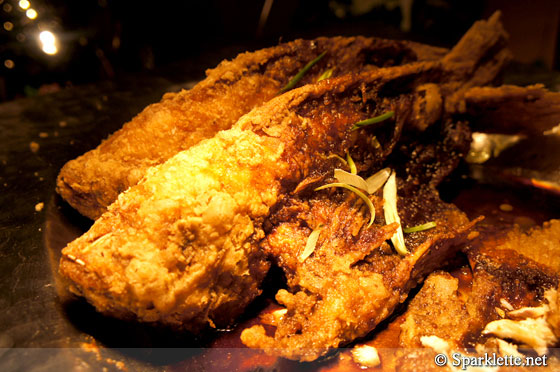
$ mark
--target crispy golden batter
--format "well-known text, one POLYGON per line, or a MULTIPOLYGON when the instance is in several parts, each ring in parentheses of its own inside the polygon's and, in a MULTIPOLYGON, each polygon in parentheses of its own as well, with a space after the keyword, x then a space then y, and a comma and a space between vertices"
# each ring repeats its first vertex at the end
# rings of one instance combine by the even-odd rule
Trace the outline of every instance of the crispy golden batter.
POLYGON ((455 348, 460 347, 457 335, 467 334, 469 316, 466 306, 460 299, 458 291, 458 280, 447 273, 441 273, 432 273, 426 280, 417 296, 411 301, 406 314, 400 337, 401 345, 408 348, 422 347, 420 337, 434 335, 447 341, 455 348))
POLYGON ((149 106, 95 149, 66 164, 62 169, 57 180, 57 192, 82 214, 93 219, 99 217, 121 192, 138 183, 149 167, 160 164, 178 152, 189 148, 204 139, 213 137, 218 131, 230 128, 243 114, 274 97, 278 92, 304 65, 326 50, 324 58, 306 74, 300 85, 315 81, 326 70, 332 68, 334 76, 380 67, 441 58, 447 50, 410 42, 392 41, 375 38, 352 37, 348 38, 334 37, 307 41, 299 40, 254 52, 241 54, 231 61, 224 61, 216 68, 207 72, 207 78, 190 90, 166 94, 160 102, 149 106))
POLYGON ((278 141, 237 129, 221 133, 214 138, 174 157, 167 162, 150 170, 145 180, 122 195, 94 225, 91 230, 64 249, 60 272, 75 282, 74 291, 86 296, 100 311, 120 317, 126 317, 133 314, 143 321, 158 321, 195 330, 208 321, 223 325, 231 320, 258 292, 257 286, 268 269, 267 263, 252 242, 264 236, 257 222, 268 214, 268 208, 274 204, 280 187, 277 178, 288 169, 279 161, 284 148, 278 141), (278 164, 274 169, 256 171, 262 163, 278 164))

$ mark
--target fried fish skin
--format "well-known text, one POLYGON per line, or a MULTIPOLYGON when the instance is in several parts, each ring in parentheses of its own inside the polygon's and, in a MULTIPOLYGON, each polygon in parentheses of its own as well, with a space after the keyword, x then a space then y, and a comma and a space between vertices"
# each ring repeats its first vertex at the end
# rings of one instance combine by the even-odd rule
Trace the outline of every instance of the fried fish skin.
POLYGON ((180 151, 187 149, 204 139, 213 137, 218 131, 228 129, 244 114, 276 96, 281 88, 306 64, 323 52, 328 52, 302 79, 301 84, 315 81, 325 70, 333 68, 333 76, 369 69, 406 63, 416 61, 437 60, 447 53, 445 49, 409 42, 359 37, 335 37, 312 40, 298 40, 254 52, 241 54, 231 61, 224 61, 214 69, 207 71, 207 78, 189 90, 165 94, 161 102, 150 105, 96 148, 69 162, 62 168, 57 180, 57 192, 72 206, 82 214, 92 219, 98 218, 123 190, 138 183, 149 167, 160 164, 180 151))

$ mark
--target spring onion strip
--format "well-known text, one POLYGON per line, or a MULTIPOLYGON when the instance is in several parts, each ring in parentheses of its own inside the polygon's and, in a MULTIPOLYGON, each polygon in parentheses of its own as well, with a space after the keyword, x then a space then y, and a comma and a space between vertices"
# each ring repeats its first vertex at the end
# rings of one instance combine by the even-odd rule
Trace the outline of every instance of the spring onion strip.
POLYGON ((382 187, 387 180, 391 173, 391 168, 385 168, 379 171, 365 180, 360 176, 356 174, 350 173, 338 168, 334 170, 334 176, 340 183, 344 183, 365 191, 370 195, 374 193, 382 187))
POLYGON ((322 73, 320 77, 317 80, 317 82, 319 82, 321 81, 329 78, 332 77, 334 69, 335 68, 330 68, 332 69, 328 69, 322 73))
POLYGON ((348 165, 347 161, 343 158, 341 156, 334 154, 332 154, 328 156, 327 159, 334 158, 335 158, 341 161, 343 164, 348 165))
POLYGON ((358 175, 347 172, 341 169, 334 169, 334 177, 341 183, 348 184, 362 190, 366 191, 368 190, 366 181, 358 175))
POLYGON ((373 224, 375 217, 375 208, 370 199, 362 192, 356 188, 350 185, 343 183, 330 183, 319 187, 314 190, 317 191, 331 187, 338 187, 345 188, 353 192, 361 198, 365 202, 369 209, 371 217, 368 226, 369 228, 373 224))
POLYGON ((326 53, 326 51, 325 51, 302 68, 279 92, 280 94, 290 90, 296 86, 296 85, 311 68, 318 62, 323 58, 326 53))
POLYGON ((419 225, 413 227, 405 228, 403 230, 404 233, 408 233, 419 232, 431 229, 437 226, 437 224, 433 221, 427 223, 419 225))
POLYGON ((355 164, 348 151, 346 154, 347 165, 348 164, 350 169, 350 173, 355 174, 357 174, 357 169, 355 164))
POLYGON ((365 182, 367 186, 366 190, 369 194, 373 194, 383 186, 391 174, 391 168, 384 168, 366 179, 365 182))
POLYGON ((323 228, 323 225, 320 225, 317 229, 311 232, 307 240, 306 245, 303 252, 300 254, 299 259, 298 257, 300 263, 306 260, 314 251, 315 250, 318 239, 323 228))
POLYGON ((383 197, 385 201, 384 206, 384 214, 387 225, 396 222, 400 225, 399 226, 391 238, 391 240, 396 250, 399 254, 405 256, 408 252, 405 243, 400 219, 397 210, 397 198, 396 177, 394 171, 388 179, 383 189, 383 197))
POLYGON ((389 111, 379 116, 378 116, 358 122, 353 125, 351 129, 353 131, 372 124, 378 123, 393 117, 394 115, 394 111, 389 111))

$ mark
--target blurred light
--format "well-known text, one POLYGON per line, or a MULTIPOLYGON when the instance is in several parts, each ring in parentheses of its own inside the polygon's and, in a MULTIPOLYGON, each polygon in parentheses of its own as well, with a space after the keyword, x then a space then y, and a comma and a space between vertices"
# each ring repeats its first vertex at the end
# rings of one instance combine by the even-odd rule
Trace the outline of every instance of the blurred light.
POLYGON ((26 15, 29 19, 33 19, 37 18, 38 15, 36 11, 32 8, 31 8, 26 11, 26 15))
POLYGON ((114 36, 112 40, 112 45, 113 49, 119 49, 121 44, 121 41, 119 37, 118 36, 114 36))
POLYGON ((49 55, 53 55, 57 53, 58 51, 57 47, 53 44, 46 44, 48 45, 44 45, 42 49, 44 53, 48 54, 49 55))
POLYGON ((42 31, 39 36, 40 41, 44 44, 54 44, 56 40, 56 39, 53 33, 49 31, 42 31))
POLYGON ((54 34, 52 32, 48 31, 42 31, 39 35, 39 39, 41 43, 41 47, 44 53, 49 54, 47 55, 52 55, 57 54, 58 50, 56 46, 56 38, 54 34))
POLYGON ((4 66, 9 69, 12 69, 15 65, 13 61, 9 59, 8 59, 4 61, 4 66))
POLYGON ((12 5, 7 3, 3 5, 3 10, 8 13, 10 13, 12 10, 12 5))
POLYGON ((19 42, 23 42, 27 39, 26 38, 25 34, 21 33, 18 33, 16 36, 17 41, 19 42))
POLYGON ((11 31, 13 28, 13 24, 11 22, 7 21, 8 22, 4 22, 3 26, 6 31, 11 31))
POLYGON ((20 8, 25 10, 29 8, 30 6, 30 2, 27 0, 20 0, 18 4, 19 4, 20 8))

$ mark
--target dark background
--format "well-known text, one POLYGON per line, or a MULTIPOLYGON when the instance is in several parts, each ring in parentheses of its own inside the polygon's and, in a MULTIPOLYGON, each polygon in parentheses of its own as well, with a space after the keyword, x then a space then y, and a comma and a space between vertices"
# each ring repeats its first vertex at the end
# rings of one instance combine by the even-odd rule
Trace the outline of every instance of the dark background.
POLYGON ((57 91, 69 86, 108 80, 118 80, 127 74, 158 74, 180 81, 182 76, 202 76, 204 67, 214 67, 221 59, 234 57, 240 51, 268 46, 299 37, 312 38, 321 35, 361 35, 414 40, 444 46, 452 46, 475 20, 489 16, 495 9, 502 9, 504 25, 512 37, 511 46, 517 60, 539 69, 559 69, 558 46, 558 21, 560 17, 560 1, 554 0, 470 0, 273 0, 268 17, 261 17, 266 0, 150 1, 85 0, 75 1, 51 0, 29 0, 29 7, 36 10, 37 18, 29 19, 17 0, 0 0, 1 23, 0 28, 0 101, 57 91), (53 32, 57 39, 58 53, 50 56, 41 50, 38 33, 45 30, 53 32), (402 25, 402 5, 412 2, 410 25, 402 25))

